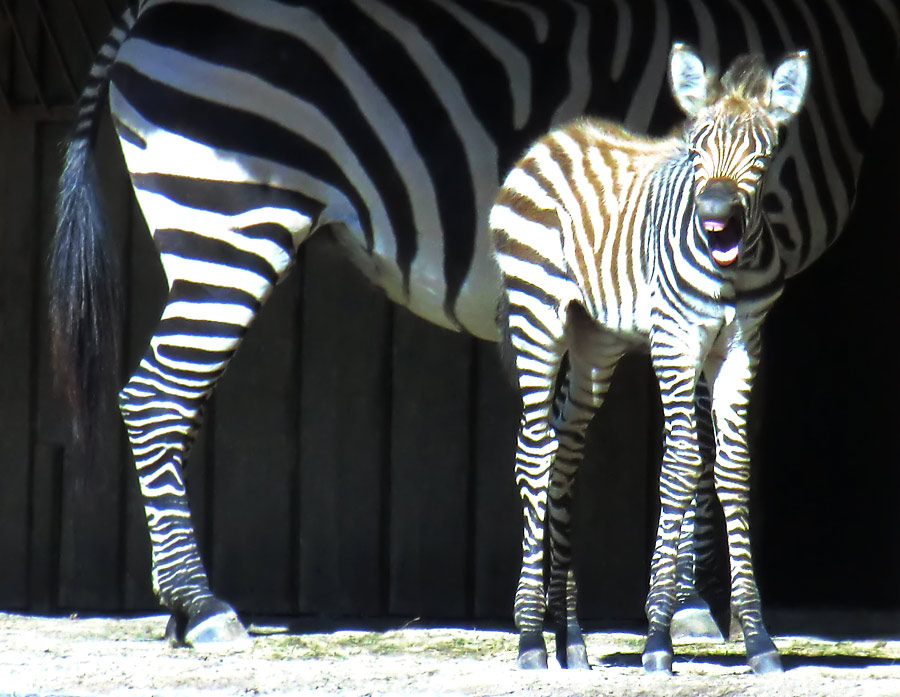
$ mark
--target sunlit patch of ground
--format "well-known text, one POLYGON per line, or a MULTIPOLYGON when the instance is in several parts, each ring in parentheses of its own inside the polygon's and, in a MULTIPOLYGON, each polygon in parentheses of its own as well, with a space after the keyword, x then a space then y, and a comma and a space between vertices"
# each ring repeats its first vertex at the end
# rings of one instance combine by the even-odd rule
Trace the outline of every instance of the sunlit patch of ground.
POLYGON ((168 648, 163 638, 164 616, 133 619, 67 619, 0 614, 0 694, 80 695, 180 696, 209 695, 427 695, 639 695, 721 697, 728 695, 813 697, 900 696, 900 641, 834 641, 805 637, 775 637, 787 671, 784 675, 761 677, 748 674, 741 643, 684 643, 676 646, 675 677, 647 676, 639 666, 643 637, 635 633, 588 632, 587 643, 594 670, 587 672, 567 672, 555 667, 540 673, 525 673, 515 669, 516 637, 512 632, 408 627, 382 631, 293 632, 280 625, 252 625, 252 642, 238 649, 224 648, 207 651, 168 648))

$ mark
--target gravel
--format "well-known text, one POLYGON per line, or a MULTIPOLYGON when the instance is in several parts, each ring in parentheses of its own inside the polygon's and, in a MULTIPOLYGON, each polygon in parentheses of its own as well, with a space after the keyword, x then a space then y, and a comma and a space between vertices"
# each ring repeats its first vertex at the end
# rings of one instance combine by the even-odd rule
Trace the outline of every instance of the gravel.
POLYGON ((556 666, 536 674, 515 669, 516 636, 511 632, 452 628, 419 628, 412 626, 384 631, 339 631, 324 633, 297 633, 280 624, 251 625, 251 640, 243 645, 207 650, 169 648, 163 638, 164 616, 133 618, 55 618, 0 614, 0 697, 50 696, 209 697, 241 695, 404 695, 491 695, 555 696, 578 695, 705 697, 746 696, 838 697, 900 695, 900 641, 830 641, 808 637, 774 637, 788 670, 781 676, 753 676, 746 667, 739 642, 677 645, 674 677, 645 675, 640 666, 641 636, 633 633, 590 632, 586 635, 593 671, 563 671, 556 666))

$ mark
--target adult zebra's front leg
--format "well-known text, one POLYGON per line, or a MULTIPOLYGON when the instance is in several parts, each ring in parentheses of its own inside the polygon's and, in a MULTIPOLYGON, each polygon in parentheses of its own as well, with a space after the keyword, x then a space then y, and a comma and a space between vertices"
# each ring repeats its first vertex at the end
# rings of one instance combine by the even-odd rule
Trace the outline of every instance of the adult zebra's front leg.
POLYGON ((243 226, 240 216, 224 227, 220 215, 195 211, 184 220, 204 221, 209 225, 198 231, 157 227, 154 235, 171 288, 162 317, 139 366, 120 393, 120 408, 131 442, 150 532, 154 591, 172 614, 166 634, 173 645, 244 639, 247 635, 231 606, 212 595, 196 541, 184 481, 185 458, 198 424, 198 416, 260 307, 289 266, 293 255, 293 238, 287 229, 272 223, 260 224, 252 212, 245 214, 252 223, 243 226))

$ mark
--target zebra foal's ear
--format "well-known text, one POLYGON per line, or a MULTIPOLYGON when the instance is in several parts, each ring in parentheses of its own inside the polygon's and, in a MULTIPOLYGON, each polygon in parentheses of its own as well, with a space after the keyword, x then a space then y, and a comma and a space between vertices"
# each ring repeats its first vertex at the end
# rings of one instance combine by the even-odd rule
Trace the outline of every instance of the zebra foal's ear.
POLYGON ((675 42, 671 48, 669 60, 669 80, 672 93, 680 107, 689 117, 693 117, 704 107, 710 103, 710 87, 711 79, 702 60, 692 48, 680 42, 675 42))
POLYGON ((788 121, 800 111, 805 98, 807 89, 809 66, 809 60, 807 51, 798 51, 787 56, 778 66, 772 75, 771 94, 769 105, 769 112, 770 116, 776 124, 782 124, 788 121))

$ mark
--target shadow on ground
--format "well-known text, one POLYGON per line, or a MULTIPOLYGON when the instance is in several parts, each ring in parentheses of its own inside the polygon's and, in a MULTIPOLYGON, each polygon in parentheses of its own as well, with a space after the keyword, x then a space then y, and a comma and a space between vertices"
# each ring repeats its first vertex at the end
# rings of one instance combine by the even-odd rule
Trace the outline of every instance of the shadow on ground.
MULTIPOLYGON (((782 651, 781 655, 783 667, 787 671, 803 667, 861 669, 883 666, 894 666, 898 664, 897 659, 845 654, 832 654, 825 656, 811 656, 782 651)), ((729 654, 697 652, 680 652, 676 649, 675 656, 677 662, 703 663, 728 667, 744 666, 746 661, 742 654, 729 654)), ((642 666, 640 653, 621 652, 593 657, 593 662, 599 665, 613 667, 638 668, 642 666)))

